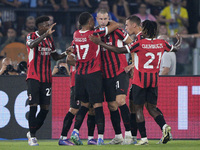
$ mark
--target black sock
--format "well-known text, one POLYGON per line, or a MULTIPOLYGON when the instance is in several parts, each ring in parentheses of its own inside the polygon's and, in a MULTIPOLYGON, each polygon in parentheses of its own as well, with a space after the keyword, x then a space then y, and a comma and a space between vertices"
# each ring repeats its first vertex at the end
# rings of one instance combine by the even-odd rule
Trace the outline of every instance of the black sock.
POLYGON ((31 137, 35 137, 36 132, 36 128, 37 120, 35 116, 36 116, 37 108, 37 106, 31 106, 30 109, 28 118, 29 128, 31 136, 31 137))
POLYGON ((95 124, 95 115, 88 115, 87 122, 88 132, 88 136, 94 136, 95 124))
POLYGON ((103 107, 99 107, 95 108, 95 116, 98 132, 98 134, 104 134, 105 122, 105 115, 104 117, 103 107))
POLYGON ((116 135, 117 134, 121 134, 120 118, 119 110, 118 109, 115 111, 110 111, 111 121, 116 135))
POLYGON ((121 114, 125 128, 126 131, 130 131, 130 113, 127 105, 125 103, 124 105, 119 107, 121 112, 121 114))
POLYGON ((63 136, 67 136, 68 132, 69 131, 73 121, 74 115, 70 112, 68 112, 65 117, 63 122, 63 126, 61 135, 63 136))
POLYGON ((87 114, 87 113, 89 109, 83 106, 82 105, 78 112, 75 119, 74 129, 75 129, 79 130, 82 124, 86 114, 87 114))
POLYGON ((137 136, 137 128, 136 115, 135 113, 131 113, 130 116, 130 120, 131 130, 132 136, 137 136))
POLYGON ((38 114, 36 120, 37 118, 36 130, 40 129, 40 128, 43 124, 46 117, 49 111, 50 110, 41 109, 39 113, 38 114))
POLYGON ((147 137, 146 133, 145 122, 146 121, 137 123, 137 126, 139 130, 141 137, 142 138, 147 137))
POLYGON ((162 111, 157 107, 156 106, 156 110, 162 114, 160 115, 163 115, 162 111))
POLYGON ((162 131, 162 127, 166 124, 164 117, 162 115, 158 115, 155 119, 156 122, 160 127, 162 131))

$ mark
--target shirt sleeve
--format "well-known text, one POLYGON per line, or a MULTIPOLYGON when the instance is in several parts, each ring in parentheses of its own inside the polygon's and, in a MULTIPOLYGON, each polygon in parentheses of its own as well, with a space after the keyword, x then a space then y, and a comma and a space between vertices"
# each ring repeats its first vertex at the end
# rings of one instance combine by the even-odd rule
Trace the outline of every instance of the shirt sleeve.
POLYGON ((166 17, 167 13, 167 7, 165 8, 161 11, 160 15, 166 17))
POLYGON ((51 49, 52 49, 51 53, 55 53, 56 51, 54 42, 52 36, 50 39, 50 43, 52 44, 51 49))
POLYGON ((100 36, 101 37, 106 36, 108 33, 108 28, 106 27, 102 27, 104 28, 99 28, 94 31, 93 35, 97 36, 98 33, 100 36))
POLYGON ((118 38, 124 42, 126 41, 129 35, 128 35, 126 31, 120 28, 115 31, 117 36, 118 36, 118 38))
POLYGON ((135 42, 131 42, 130 44, 126 45, 125 46, 127 50, 128 53, 137 52, 137 48, 139 47, 139 42, 137 41, 135 42))
POLYGON ((166 67, 170 68, 171 64, 171 61, 170 56, 168 52, 164 52, 163 56, 162 57, 162 61, 161 59, 162 63, 162 67, 166 67))
POLYGON ((181 18, 182 17, 186 19, 188 19, 188 13, 186 9, 182 8, 181 18))
POLYGON ((26 45, 28 45, 29 47, 30 43, 35 39, 32 39, 32 33, 31 33, 27 35, 26 40, 26 45))
POLYGON ((169 52, 170 51, 174 50, 173 49, 173 45, 171 45, 166 41, 164 41, 164 50, 169 52))

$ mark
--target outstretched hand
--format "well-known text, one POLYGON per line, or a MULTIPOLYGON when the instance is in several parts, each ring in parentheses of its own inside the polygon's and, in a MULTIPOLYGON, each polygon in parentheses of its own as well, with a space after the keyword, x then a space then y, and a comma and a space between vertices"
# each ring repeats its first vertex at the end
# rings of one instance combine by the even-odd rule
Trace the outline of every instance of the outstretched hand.
POLYGON ((182 37, 177 33, 176 34, 177 43, 175 45, 177 49, 179 49, 181 45, 182 41, 182 37))
POLYGON ((53 24, 49 27, 49 28, 46 33, 49 35, 50 35, 54 32, 56 31, 51 29, 57 24, 55 23, 53 24))
POLYGON ((74 52, 74 46, 71 46, 67 48, 66 51, 67 55, 68 55, 74 52))
POLYGON ((90 35, 89 38, 91 41, 98 45, 102 42, 100 37, 99 34, 97 36, 99 37, 93 36, 95 35, 90 35))

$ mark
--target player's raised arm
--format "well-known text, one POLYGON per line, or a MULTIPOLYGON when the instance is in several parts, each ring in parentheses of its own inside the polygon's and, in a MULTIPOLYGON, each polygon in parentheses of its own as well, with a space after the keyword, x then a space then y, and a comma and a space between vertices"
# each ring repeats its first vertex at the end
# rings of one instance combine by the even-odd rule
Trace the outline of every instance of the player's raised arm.
POLYGON ((102 42, 99 35, 98 36, 98 37, 93 36, 95 35, 90 35, 89 37, 91 41, 98 45, 102 46, 103 47, 108 50, 111 50, 109 51, 115 52, 119 54, 120 53, 128 53, 127 49, 125 48, 127 47, 120 47, 120 48, 115 46, 109 45, 105 44, 107 43, 102 42))
POLYGON ((109 25, 107 27, 107 34, 105 35, 109 34, 118 28, 119 28, 119 24, 116 22, 112 20, 110 22, 109 20, 109 25))
MULTIPOLYGON (((33 40, 27 40, 27 44, 30 48, 34 48, 34 47, 38 46, 39 43, 46 37, 52 34, 55 30, 52 30, 52 28, 57 24, 55 23, 53 24, 52 24, 46 32, 39 37, 33 40)), ((44 26, 45 25, 38 25, 38 28, 40 28, 44 26)))
POLYGON ((171 51, 176 51, 180 48, 182 41, 182 37, 178 34, 176 32, 176 37, 177 41, 175 45, 173 46, 173 50, 171 51))
POLYGON ((56 52, 51 53, 51 55, 55 61, 56 60, 62 59, 68 55, 69 55, 74 51, 73 46, 71 46, 67 48, 66 51, 60 54, 59 54, 56 52))

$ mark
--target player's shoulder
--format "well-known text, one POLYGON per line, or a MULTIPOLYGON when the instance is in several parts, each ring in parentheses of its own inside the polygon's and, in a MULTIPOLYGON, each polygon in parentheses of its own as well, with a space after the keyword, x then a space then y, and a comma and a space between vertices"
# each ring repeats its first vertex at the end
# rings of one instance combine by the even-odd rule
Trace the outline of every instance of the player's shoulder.
POLYGON ((27 36, 27 40, 33 39, 34 37, 38 37, 37 36, 36 32, 30 32, 32 33, 28 33, 27 36))
POLYGON ((114 32, 119 32, 126 33, 126 31, 125 30, 121 28, 117 28, 114 32))

